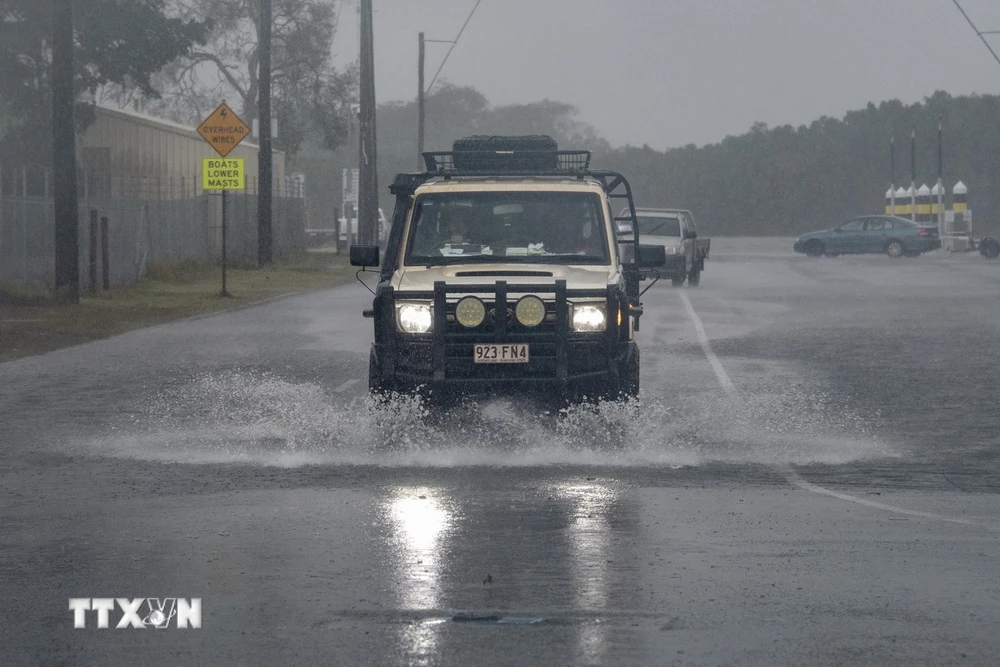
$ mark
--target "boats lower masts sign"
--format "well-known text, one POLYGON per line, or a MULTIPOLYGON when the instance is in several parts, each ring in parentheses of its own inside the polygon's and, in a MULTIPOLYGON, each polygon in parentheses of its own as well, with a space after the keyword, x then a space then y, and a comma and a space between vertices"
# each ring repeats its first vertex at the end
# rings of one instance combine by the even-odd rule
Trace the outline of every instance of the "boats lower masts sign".
POLYGON ((246 184, 245 161, 241 158, 203 158, 202 163, 203 190, 245 190, 246 184))

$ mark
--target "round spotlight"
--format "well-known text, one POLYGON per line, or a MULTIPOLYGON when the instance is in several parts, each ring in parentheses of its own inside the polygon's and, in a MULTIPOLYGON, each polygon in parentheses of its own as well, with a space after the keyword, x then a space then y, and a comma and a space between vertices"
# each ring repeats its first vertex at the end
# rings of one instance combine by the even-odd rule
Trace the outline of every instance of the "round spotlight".
POLYGON ((546 312, 544 302, 536 296, 532 295, 528 295, 521 298, 517 303, 515 309, 516 320, 524 326, 531 327, 537 326, 544 320, 546 312))
POLYGON ((484 303, 476 297, 472 296, 466 296, 457 303, 455 311, 456 319, 461 325, 467 328, 473 328, 479 326, 484 320, 486 316, 486 309, 484 303))

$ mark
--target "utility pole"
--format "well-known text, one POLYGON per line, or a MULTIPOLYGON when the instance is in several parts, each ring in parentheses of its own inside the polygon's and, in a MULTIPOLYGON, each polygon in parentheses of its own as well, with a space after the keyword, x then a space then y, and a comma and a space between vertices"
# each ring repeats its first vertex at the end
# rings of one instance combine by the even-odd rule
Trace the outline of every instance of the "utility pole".
POLYGON ((935 188, 937 197, 937 209, 938 213, 937 218, 939 237, 943 235, 944 218, 943 199, 944 192, 943 179, 943 116, 939 116, 938 132, 937 141, 938 145, 937 166, 937 183, 935 188))
POLYGON ((425 39, 421 31, 418 35, 418 95, 417 99, 418 107, 418 170, 422 171, 425 167, 423 160, 423 155, 425 143, 425 122, 426 118, 425 107, 426 94, 430 91, 435 79, 431 81, 431 85, 425 89, 424 82, 425 60, 425 44, 430 43, 444 43, 454 45, 455 40, 447 40, 425 39))
POLYGON ((911 197, 911 221, 916 221, 916 159, 915 155, 916 151, 916 131, 914 125, 911 132, 911 185, 910 189, 911 197))
POLYGON ((273 261, 272 232, 272 186, 273 181, 271 119, 271 53, 272 31, 272 0, 260 0, 259 35, 258 55, 259 59, 259 87, 258 110, 259 144, 258 167, 258 263, 261 268, 273 261))
POLYGON ((418 38, 419 51, 418 56, 418 169, 424 169, 422 155, 424 148, 424 138, 425 116, 424 105, 426 93, 431 90, 446 62, 482 0, 477 0, 454 40, 425 40, 423 32, 419 33, 418 38), (424 77, 425 42, 452 44, 426 90, 423 83, 424 77))
POLYGON ((425 52, 424 32, 418 33, 418 144, 418 170, 422 171, 424 166, 422 155, 424 151, 425 103, 424 80, 425 52))
POLYGON ((358 245, 378 245, 378 194, 374 76, 374 60, 372 0, 361 0, 360 78, 359 149, 358 237, 358 245))
POLYGON ((895 188, 896 167, 895 166, 895 143, 894 132, 890 140, 890 184, 895 188))
POLYGON ((894 130, 890 139, 889 151, 890 153, 890 177, 889 200, 889 208, 891 216, 896 214, 895 193, 896 188, 895 179, 896 175, 895 156, 895 143, 894 130))
POLYGON ((937 139, 938 141, 937 170, 939 183, 943 177, 943 118, 939 116, 938 133, 937 139))
POLYGON ((52 54, 53 168, 54 177, 55 247, 55 296, 71 303, 79 303, 79 231, 74 109, 75 98, 74 83, 74 49, 73 0, 53 0, 52 54))

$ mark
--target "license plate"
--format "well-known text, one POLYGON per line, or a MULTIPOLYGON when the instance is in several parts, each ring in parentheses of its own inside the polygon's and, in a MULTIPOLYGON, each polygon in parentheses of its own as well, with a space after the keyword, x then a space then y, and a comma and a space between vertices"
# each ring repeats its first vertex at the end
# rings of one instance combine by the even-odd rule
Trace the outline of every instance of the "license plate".
POLYGON ((517 344, 474 344, 474 363, 527 363, 529 360, 529 346, 525 343, 517 344))

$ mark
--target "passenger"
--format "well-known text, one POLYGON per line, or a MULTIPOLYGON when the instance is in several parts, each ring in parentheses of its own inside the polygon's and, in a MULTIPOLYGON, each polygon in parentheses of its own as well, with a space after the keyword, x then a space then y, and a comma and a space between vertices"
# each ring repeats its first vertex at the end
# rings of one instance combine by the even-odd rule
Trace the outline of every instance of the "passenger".
POLYGON ((590 254, 594 241, 593 234, 594 226, 587 217, 582 217, 575 211, 562 209, 551 213, 548 218, 548 227, 546 231, 551 242, 546 243, 546 252, 550 254, 590 254))

